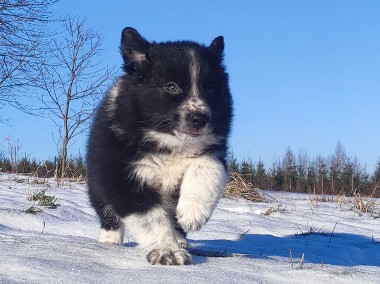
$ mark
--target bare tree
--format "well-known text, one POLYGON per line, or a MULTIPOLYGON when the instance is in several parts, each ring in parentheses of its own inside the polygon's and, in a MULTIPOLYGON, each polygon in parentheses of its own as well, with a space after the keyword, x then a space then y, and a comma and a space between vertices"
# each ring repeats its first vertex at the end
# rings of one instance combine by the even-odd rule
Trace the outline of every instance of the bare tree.
POLYGON ((5 139, 7 142, 7 150, 9 158, 12 168, 12 172, 15 173, 17 172, 17 167, 19 163, 21 155, 20 151, 21 151, 22 146, 18 140, 15 142, 14 143, 10 137, 8 137, 5 139))
POLYGON ((43 111, 48 114, 53 121, 59 133, 58 150, 59 148, 60 165, 56 176, 62 179, 65 175, 68 154, 67 151, 76 136, 80 135, 88 129, 90 120, 94 114, 95 109, 105 90, 105 86, 109 84, 115 73, 115 68, 102 67, 99 58, 101 54, 103 38, 95 29, 86 27, 85 20, 71 17, 67 17, 64 21, 64 30, 60 38, 53 38, 50 50, 51 57, 48 65, 41 64, 42 94, 40 98, 43 111))
POLYGON ((35 85, 35 81, 39 78, 39 71, 37 67, 42 58, 45 53, 44 50, 48 36, 46 26, 52 19, 53 14, 49 11, 52 5, 57 0, 0 0, 0 109, 6 105, 10 105, 26 112, 28 112, 27 108, 20 102, 20 97, 23 92, 23 88, 35 85))

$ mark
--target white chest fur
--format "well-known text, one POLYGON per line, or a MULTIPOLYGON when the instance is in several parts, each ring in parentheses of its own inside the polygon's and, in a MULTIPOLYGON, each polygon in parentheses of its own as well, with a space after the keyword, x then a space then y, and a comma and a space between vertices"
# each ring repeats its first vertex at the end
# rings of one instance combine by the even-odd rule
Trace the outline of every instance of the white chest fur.
POLYGON ((180 182, 182 179, 185 172, 190 165, 196 158, 190 157, 187 155, 176 153, 174 154, 149 154, 134 163, 134 174, 141 182, 165 193, 171 193, 178 187, 180 182))

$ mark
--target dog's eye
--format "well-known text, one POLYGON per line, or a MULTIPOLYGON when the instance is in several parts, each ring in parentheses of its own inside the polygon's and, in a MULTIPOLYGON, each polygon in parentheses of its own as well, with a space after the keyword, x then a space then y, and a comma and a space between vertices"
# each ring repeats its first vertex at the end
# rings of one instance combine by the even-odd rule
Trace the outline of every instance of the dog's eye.
POLYGON ((179 93, 180 90, 176 83, 172 82, 171 82, 167 84, 166 87, 167 90, 172 93, 179 93))

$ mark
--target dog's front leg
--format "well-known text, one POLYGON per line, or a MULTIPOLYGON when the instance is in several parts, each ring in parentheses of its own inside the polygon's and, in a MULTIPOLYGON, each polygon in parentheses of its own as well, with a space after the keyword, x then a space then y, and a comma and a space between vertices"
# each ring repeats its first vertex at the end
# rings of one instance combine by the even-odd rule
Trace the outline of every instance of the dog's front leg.
POLYGON ((182 227, 185 232, 191 232, 199 229, 207 222, 216 206, 223 192, 228 181, 228 174, 225 166, 218 158, 210 156, 198 157, 189 167, 184 175, 180 191, 180 195, 176 211, 177 215, 178 224, 182 227))

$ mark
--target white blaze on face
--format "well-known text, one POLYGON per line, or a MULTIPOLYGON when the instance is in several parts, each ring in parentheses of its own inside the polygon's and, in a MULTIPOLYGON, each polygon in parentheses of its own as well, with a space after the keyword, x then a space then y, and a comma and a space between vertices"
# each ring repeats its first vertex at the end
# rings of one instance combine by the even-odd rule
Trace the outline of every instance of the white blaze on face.
POLYGON ((198 58, 195 53, 193 49, 190 49, 189 52, 189 62, 191 85, 191 97, 198 97, 199 92, 198 87, 198 78, 200 70, 199 62, 198 58))
POLYGON ((200 93, 199 86, 200 66, 199 59, 196 53, 193 49, 188 49, 189 65, 189 71, 191 83, 190 95, 188 100, 183 103, 182 110, 185 112, 198 111, 206 113, 210 111, 205 101, 201 99, 199 95, 200 93))

